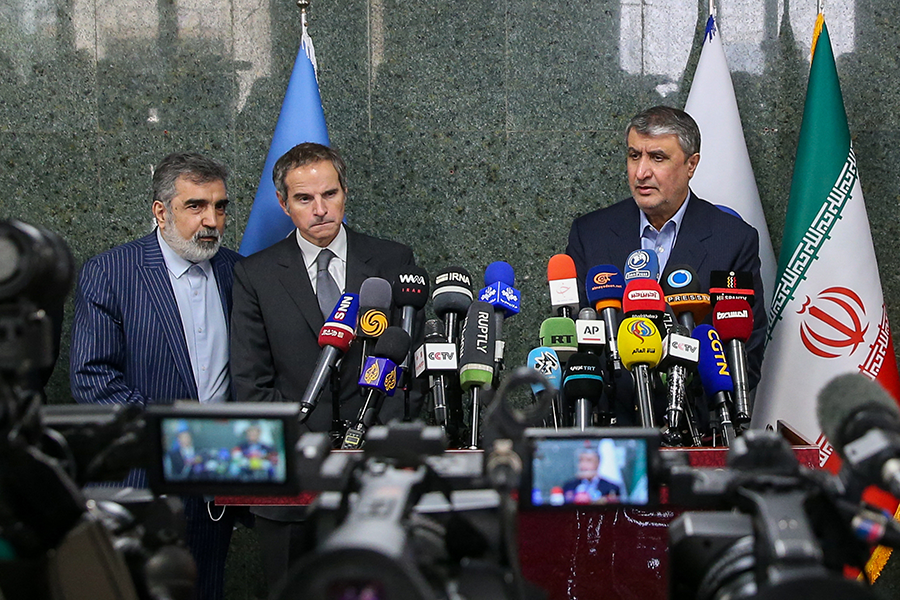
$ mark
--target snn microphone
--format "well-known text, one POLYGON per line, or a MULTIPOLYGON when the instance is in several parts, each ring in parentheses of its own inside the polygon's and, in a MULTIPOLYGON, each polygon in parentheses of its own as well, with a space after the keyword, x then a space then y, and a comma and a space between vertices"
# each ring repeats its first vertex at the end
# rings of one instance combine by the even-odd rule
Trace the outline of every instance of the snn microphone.
POLYGON ((751 413, 747 367, 747 359, 746 344, 752 333, 754 323, 752 310, 749 303, 742 299, 724 299, 717 302, 713 311, 713 325, 727 346, 729 360, 734 386, 735 421, 740 427, 751 421, 751 413))
POLYGON ((704 392, 715 408, 722 434, 725 444, 730 446, 735 437, 735 433, 730 413, 731 395, 733 391, 733 381, 730 373, 723 343, 718 333, 711 325, 701 324, 696 327, 692 333, 692 337, 700 342, 700 352, 698 364, 698 370, 704 392))
POLYGON ((613 372, 620 371, 622 367, 617 344, 617 337, 619 325, 619 313, 622 307, 622 302, 625 286, 624 278, 616 266, 606 264, 597 266, 590 269, 587 275, 585 285, 586 297, 590 306, 594 307, 603 321, 605 326, 610 365, 613 372))
POLYGON ((653 322, 643 317, 625 318, 620 325, 618 334, 620 353, 623 365, 632 373, 635 383, 636 403, 642 427, 656 427, 652 404, 649 369, 656 367, 662 356, 662 342, 659 332, 653 322))
POLYGON ((470 305, 463 328, 460 357, 460 384, 463 390, 471 394, 470 450, 479 448, 481 402, 480 393, 483 388, 489 388, 493 379, 494 365, 495 334, 493 326, 493 307, 485 302, 477 301, 470 305))
POLYGON ((558 254, 551 257, 548 263, 547 274, 550 292, 551 305, 557 316, 571 318, 579 310, 580 304, 576 269, 573 259, 565 254, 558 254))

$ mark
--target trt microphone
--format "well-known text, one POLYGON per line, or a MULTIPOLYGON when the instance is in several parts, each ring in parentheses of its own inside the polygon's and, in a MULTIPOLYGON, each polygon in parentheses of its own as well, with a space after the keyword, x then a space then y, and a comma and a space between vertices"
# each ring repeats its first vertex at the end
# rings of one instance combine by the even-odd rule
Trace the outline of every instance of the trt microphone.
POLYGON ((654 279, 638 278, 630 281, 626 284, 623 300, 623 313, 625 317, 642 317, 652 321, 662 336, 667 331, 664 320, 666 305, 660 285, 654 279))
POLYGON ((359 297, 360 301, 359 318, 357 330, 357 338, 362 341, 362 361, 360 367, 361 376, 365 360, 371 354, 376 340, 389 326, 389 317, 391 305, 392 293, 391 284, 385 279, 378 277, 369 277, 361 284, 359 297))
POLYGON ((747 301, 742 299, 723 299, 716 303, 713 312, 713 326, 719 333, 727 348, 730 368, 734 386, 735 422, 739 428, 750 422, 751 414, 747 368, 747 359, 746 344, 752 333, 754 321, 752 309, 747 301))
POLYGON ((573 422, 575 427, 582 431, 591 426, 591 415, 596 407, 599 414, 609 417, 609 410, 604 395, 604 384, 600 357, 594 354, 579 352, 571 356, 568 361, 562 382, 562 390, 566 405, 570 412, 574 412, 573 422))
POLYGON ((592 308, 586 307, 579 312, 578 318, 575 322, 576 328, 576 336, 579 352, 588 352, 599 355, 602 353, 606 345, 606 331, 604 322, 598 319, 596 311, 592 308))
POLYGON ((558 254, 551 257, 548 264, 547 274, 550 292, 551 305, 557 316, 571 318, 580 308, 576 268, 573 259, 565 254, 558 254))
POLYGON ((684 264, 669 266, 663 274, 660 282, 667 304, 672 308, 680 323, 692 331, 697 323, 703 321, 710 309, 710 299, 709 294, 703 292, 698 278, 693 268, 684 264))
POLYGON ((656 367, 662 356, 662 343, 659 332, 653 322, 645 318, 625 318, 620 325, 618 335, 620 352, 623 365, 633 374, 635 383, 636 403, 642 427, 656 427, 653 411, 649 369, 656 367))
POLYGON ((492 305, 494 309, 494 323, 496 335, 495 360, 495 378, 497 378, 503 366, 504 349, 505 345, 502 339, 502 324, 505 319, 519 313, 521 293, 515 287, 515 277, 513 269, 509 264, 503 261, 496 261, 487 266, 484 276, 485 287, 479 292, 479 300, 492 305))
POLYGON ((356 424, 348 428, 343 440, 341 449, 358 449, 362 444, 365 433, 375 422, 385 396, 393 396, 397 388, 400 373, 399 364, 409 353, 410 337, 399 327, 393 326, 387 328, 377 341, 372 355, 366 359, 362 375, 359 380, 359 386, 368 391, 365 401, 358 415, 356 424))
POLYGON ((842 458, 848 469, 866 484, 874 484, 888 491, 895 496, 900 497, 900 412, 895 401, 878 382, 870 380, 857 372, 838 376, 826 385, 819 394, 817 405, 817 417, 823 432, 842 458))
POLYGON ((632 280, 637 279, 651 279, 657 281, 659 274, 659 261, 655 252, 639 249, 630 253, 626 260, 624 275, 624 279, 626 284, 632 280))
MULTIPOLYGON (((553 426, 557 429, 561 426, 562 417, 559 402, 562 374, 562 367, 558 356, 555 350, 547 346, 541 346, 530 351, 527 361, 528 367, 539 371, 554 388, 547 391, 551 396, 553 426)), ((545 391, 543 386, 539 384, 531 384, 532 390, 535 396, 545 391)))
POLYGON ((606 330, 607 344, 609 351, 609 358, 613 372, 620 371, 622 368, 616 340, 619 326, 619 313, 622 307, 622 302, 625 286, 624 278, 618 268, 612 265, 600 265, 594 267, 588 272, 585 283, 586 295, 589 304, 593 306, 604 322, 606 330))
MULTIPOLYGON (((300 401, 300 413, 299 420, 301 424, 307 420, 317 404, 322 391, 328 380, 330 372, 338 360, 349 348, 355 337, 359 307, 359 297, 355 294, 343 294, 338 301, 319 333, 318 342, 322 349, 309 382, 300 401)), ((338 402, 336 397, 333 401, 338 402)))
POLYGON ((698 364, 698 369, 703 389, 710 402, 715 408, 725 445, 730 446, 736 436, 730 414, 731 394, 733 390, 733 382, 730 374, 723 344, 717 331, 709 325, 701 324, 696 327, 692 333, 692 337, 700 342, 700 352, 698 364))
POLYGON ((543 346, 548 346, 554 349, 558 356, 561 362, 565 363, 571 355, 577 351, 577 333, 575 323, 571 318, 563 317, 551 317, 544 320, 541 325, 540 332, 540 344, 543 346))
POLYGON ((662 358, 658 367, 666 371, 667 396, 665 442, 673 446, 682 446, 682 415, 691 437, 691 443, 698 447, 702 441, 690 418, 690 403, 687 397, 687 379, 690 371, 695 369, 699 359, 699 342, 692 338, 687 327, 675 323, 663 340, 662 358))
POLYGON ((480 428, 481 390, 490 387, 493 380, 495 336, 493 325, 493 307, 485 302, 475 301, 469 307, 463 327, 460 356, 460 383, 462 390, 470 393, 471 401, 470 449, 479 448, 480 428))
POLYGON ((446 399, 447 382, 444 375, 452 376, 458 369, 458 352, 455 344, 447 343, 444 333, 444 323, 439 319, 430 319, 424 323, 424 344, 416 350, 414 355, 415 377, 421 377, 427 373, 429 380, 429 386, 432 392, 435 418, 439 425, 446 427, 448 420, 448 413, 446 399))
POLYGON ((718 301, 726 299, 743 299, 747 301, 751 307, 754 305, 755 295, 753 284, 753 277, 751 273, 746 271, 710 271, 710 295, 711 303, 714 307, 718 301))

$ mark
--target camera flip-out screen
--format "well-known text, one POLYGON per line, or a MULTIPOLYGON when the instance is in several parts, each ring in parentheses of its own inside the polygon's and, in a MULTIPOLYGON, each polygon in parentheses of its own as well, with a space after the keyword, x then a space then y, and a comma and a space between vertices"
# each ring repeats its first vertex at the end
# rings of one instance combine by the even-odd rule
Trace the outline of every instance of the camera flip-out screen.
POLYGON ((153 466, 149 471, 151 489, 160 493, 214 494, 230 495, 291 495, 299 492, 294 453, 298 434, 299 404, 267 405, 253 403, 204 405, 194 402, 182 402, 169 406, 152 406, 147 412, 151 440, 155 443, 153 466))
POLYGON ((653 468, 659 445, 658 433, 654 430, 635 428, 597 428, 584 430, 550 431, 543 429, 529 429, 526 433, 529 452, 519 496, 522 508, 566 508, 619 505, 646 506, 657 503, 658 497, 653 468))

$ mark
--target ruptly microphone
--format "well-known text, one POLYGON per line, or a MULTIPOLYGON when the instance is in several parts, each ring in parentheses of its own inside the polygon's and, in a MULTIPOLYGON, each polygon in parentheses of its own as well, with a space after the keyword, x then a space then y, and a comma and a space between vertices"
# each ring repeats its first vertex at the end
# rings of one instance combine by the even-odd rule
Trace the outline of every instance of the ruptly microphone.
MULTIPOLYGON (((359 296, 355 294, 342 294, 329 317, 321 328, 318 338, 318 344, 322 348, 308 385, 300 401, 300 410, 299 423, 305 423, 317 405, 320 396, 328 380, 331 370, 341 356, 346 353, 355 337, 359 307, 359 296)), ((339 398, 334 398, 333 402, 338 402, 339 398)))
POLYGON ((571 355, 577 351, 577 333, 575 323, 571 318, 563 317, 550 317, 543 321, 540 328, 540 344, 554 349, 562 363, 565 363, 571 355))
POLYGON ((710 298, 713 306, 721 300, 730 299, 743 299, 747 301, 751 307, 754 305, 755 295, 752 273, 745 271, 710 271, 710 298))
POLYGON ((605 325, 611 371, 616 372, 620 371, 622 367, 617 345, 617 337, 619 325, 619 312, 621 311, 625 285, 624 279, 620 271, 614 265, 599 265, 590 269, 587 275, 585 285, 586 295, 589 305, 595 308, 605 325))
POLYGON ((873 484, 886 490, 895 496, 900 497, 900 411, 895 401, 881 385, 858 373, 849 373, 834 378, 819 392, 817 404, 817 416, 822 431, 837 451, 850 471, 867 484, 873 484))
POLYGON ((573 426, 582 431, 591 426, 591 417, 595 409, 602 415, 608 417, 610 412, 604 393, 604 383, 600 357, 595 354, 580 352, 574 354, 569 358, 562 379, 562 393, 570 413, 574 413, 573 426))
POLYGON ((493 317, 493 307, 485 302, 475 301, 469 307, 462 330, 460 358, 460 385, 463 391, 469 393, 471 398, 470 449, 478 449, 480 440, 481 391, 490 387, 493 379, 494 363, 495 335, 493 317))
POLYGON ((496 337, 494 378, 498 377, 502 369, 505 345, 502 339, 502 326, 505 319, 518 313, 520 309, 520 291, 514 288, 515 282, 515 276, 513 268, 507 263, 503 261, 496 261, 487 266, 484 276, 485 287, 479 292, 479 300, 490 304, 494 309, 494 322, 496 337))
POLYGON ((658 330, 651 320, 641 317, 625 318, 620 325, 618 334, 620 355, 624 366, 632 373, 635 384, 636 403, 642 427, 656 427, 652 404, 652 396, 649 369, 656 367, 662 356, 662 341, 658 330))
POLYGON ((415 377, 421 377, 427 373, 433 400, 435 418, 439 426, 446 427, 448 422, 448 413, 446 397, 447 383, 445 376, 451 376, 458 371, 458 352, 455 344, 448 343, 444 334, 444 323, 439 319, 430 319, 424 323, 424 343, 414 353, 415 377))
POLYGON ((704 392, 715 410, 720 424, 725 445, 730 446, 736 436, 730 414, 731 394, 733 390, 733 381, 728 366, 723 344, 718 333, 712 326, 705 324, 700 324, 693 330, 692 337, 700 342, 700 351, 698 363, 698 370, 704 392))
POLYGON ((626 284, 632 280, 637 279, 651 279, 657 281, 659 274, 659 261, 655 252, 639 249, 630 253, 626 260, 624 275, 624 279, 626 284))
MULTIPOLYGON (((559 407, 559 391, 561 387, 562 371, 560 360, 555 350, 547 346, 541 346, 530 351, 527 360, 527 366, 540 372, 552 387, 547 393, 551 394, 552 416, 554 428, 558 429, 561 425, 561 411, 559 407)), ((532 383, 531 387, 535 397, 546 390, 540 383, 532 383)))
POLYGON ((579 352, 589 352, 597 355, 601 355, 606 346, 606 331, 604 322, 600 320, 596 312, 593 308, 587 307, 579 311, 578 318, 575 322, 576 330, 576 339, 579 352))
POLYGON ((680 324, 674 324, 664 339, 662 345, 662 358, 658 366, 666 372, 666 430, 662 436, 668 445, 677 446, 682 445, 682 416, 691 436, 691 443, 695 446, 700 446, 701 440, 690 417, 690 403, 687 397, 687 386, 689 373, 695 369, 699 359, 699 342, 691 337, 690 329, 680 324))
POLYGON ((629 281, 626 285, 622 303, 623 315, 627 317, 642 317, 652 321, 662 336, 667 330, 665 319, 666 305, 660 285, 654 279, 637 278, 629 281))
POLYGON ((752 333, 754 321, 752 309, 747 301, 742 299, 724 299, 717 302, 713 310, 713 325, 726 345, 734 387, 735 423, 740 427, 750 422, 751 414, 747 368, 747 358, 746 345, 752 333))
POLYGON ((710 310, 710 296, 702 291, 701 285, 696 273, 692 267, 682 264, 668 266, 661 278, 660 282, 667 304, 671 307, 680 323, 692 331, 698 322, 702 322, 710 310))
POLYGON ((341 449, 357 449, 361 447, 366 432, 376 421, 385 397, 393 396, 398 387, 400 372, 399 365, 409 352, 410 338, 401 327, 391 326, 378 338, 372 355, 366 359, 362 375, 359 380, 359 386, 367 391, 365 401, 358 414, 356 423, 345 432, 341 449))
POLYGON ((375 342, 390 324, 389 317, 391 307, 392 291, 391 284, 385 279, 378 277, 369 277, 361 284, 359 298, 360 309, 357 330, 357 338, 362 341, 362 361, 360 365, 360 376, 366 358, 371 355, 375 342))
POLYGON ((551 305, 557 316, 571 318, 579 310, 580 304, 576 269, 573 259, 565 254, 558 254, 551 257, 548 264, 547 274, 550 292, 551 305))

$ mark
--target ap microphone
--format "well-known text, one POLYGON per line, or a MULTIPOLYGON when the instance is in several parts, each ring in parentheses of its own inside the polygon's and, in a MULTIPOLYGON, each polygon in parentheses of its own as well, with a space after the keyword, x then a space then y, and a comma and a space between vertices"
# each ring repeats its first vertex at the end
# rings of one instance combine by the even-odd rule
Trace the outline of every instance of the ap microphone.
POLYGON ((415 351, 414 358, 415 374, 417 378, 427 374, 433 399, 435 419, 440 426, 447 427, 448 415, 446 397, 447 383, 444 375, 456 373, 458 368, 458 353, 455 344, 448 343, 444 334, 444 323, 439 319, 430 319, 424 323, 424 344, 415 351))
POLYGON ((496 336, 495 359, 495 379, 503 368, 504 344, 502 337, 502 326, 505 319, 518 313, 520 309, 520 291, 514 288, 515 278, 513 267, 504 261, 496 261, 487 266, 484 276, 485 287, 479 292, 479 300, 490 304, 494 309, 494 323, 496 336))
POLYGON ((623 316, 628 317, 642 317, 652 321, 661 335, 667 331, 665 320, 666 305, 660 285, 654 279, 638 278, 630 280, 626 285, 623 300, 623 316))
POLYGON ((726 345, 734 387, 735 421, 739 427, 750 422, 751 416, 747 370, 747 359, 746 344, 752 333, 754 321, 752 309, 747 301, 742 299, 723 299, 716 303, 713 312, 713 325, 726 345))
MULTIPOLYGON (((346 353, 355 337, 359 307, 359 297, 355 294, 342 294, 331 314, 319 332, 318 343, 322 349, 307 387, 300 401, 300 423, 305 423, 315 408, 328 379, 331 370, 342 355, 346 353)), ((333 402, 338 402, 339 398, 334 398, 333 402)))
POLYGON ((687 381, 689 373, 696 368, 699 358, 699 342, 691 337, 690 329, 680 324, 674 324, 663 340, 662 358, 658 367, 666 372, 667 399, 665 419, 666 423, 665 441, 670 445, 677 446, 683 444, 681 419, 684 415, 684 422, 691 435, 691 444, 699 447, 701 440, 689 417, 690 403, 687 397, 687 381))
POLYGON ((362 375, 359 380, 359 386, 368 392, 364 403, 358 415, 356 424, 349 427, 343 439, 341 449, 358 449, 362 444, 365 432, 375 423, 385 396, 393 396, 398 386, 400 371, 399 365, 409 353, 410 339, 404 330, 395 326, 387 328, 377 341, 372 355, 366 359, 362 375))
POLYGON ((540 344, 554 349, 562 363, 565 363, 571 355, 577 351, 577 333, 575 323, 571 318, 563 317, 550 317, 543 321, 540 328, 540 344))
POLYGON ((604 397, 604 384, 600 358, 595 354, 578 352, 572 355, 569 359, 562 380, 562 392, 569 412, 574 412, 573 422, 575 427, 582 431, 591 426, 591 415, 596 407, 599 414, 608 417, 610 412, 604 397))
POLYGON ((840 455, 849 469, 865 483, 876 485, 900 498, 900 412, 895 401, 878 382, 870 380, 857 372, 838 376, 827 384, 818 395, 817 416, 822 431, 840 455))
POLYGON ((479 448, 481 396, 482 389, 490 387, 493 379, 494 363, 495 335, 493 317, 493 307, 485 302, 475 301, 469 307, 462 330, 460 358, 460 384, 463 391, 470 393, 471 407, 470 450, 479 448))
POLYGON ((360 376, 366 358, 370 355, 376 341, 389 325, 389 317, 391 305, 392 293, 391 284, 385 279, 378 277, 369 277, 361 284, 359 298, 360 305, 357 332, 357 338, 362 341, 362 361, 360 367, 360 376))
POLYGON ((662 343, 659 332, 653 322, 645 318, 625 318, 620 325, 618 334, 620 355, 624 366, 633 374, 635 383, 636 403, 642 427, 656 427, 653 411, 649 369, 656 367, 662 356, 662 343))
POLYGON ((598 265, 589 270, 585 283, 586 297, 590 306, 594 307, 604 322, 611 366, 613 372, 621 371, 621 363, 616 340, 619 326, 619 312, 621 311, 625 285, 624 279, 620 271, 614 265, 598 265))
POLYGON ((593 308, 587 307, 579 310, 578 318, 575 322, 576 328, 576 339, 579 352, 589 352, 598 355, 602 353, 606 345, 606 329, 603 321, 598 320, 598 316, 596 312, 593 308))
POLYGON ((752 273, 745 271, 710 271, 710 298, 713 306, 721 300, 730 299, 743 299, 747 301, 751 307, 754 305, 755 295, 752 273))
POLYGON ((557 316, 571 318, 580 308, 576 268, 573 259, 565 254, 558 254, 551 257, 548 264, 547 274, 550 292, 551 305, 557 316))
POLYGON ((639 249, 630 253, 626 260, 624 275, 624 279, 626 284, 632 280, 637 279, 651 279, 657 281, 659 274, 659 261, 655 252, 639 249))
MULTIPOLYGON (((561 426, 561 411, 559 407, 559 391, 561 387, 562 371, 560 360, 555 350, 547 346, 541 346, 530 351, 527 360, 527 366, 540 372, 552 387, 547 393, 551 394, 551 398, 553 426, 557 429, 561 426)), ((546 390, 540 383, 532 383, 531 387, 535 397, 546 390)))
POLYGON ((692 337, 700 343, 700 350, 698 364, 698 370, 704 392, 716 411, 725 445, 730 446, 735 436, 734 428, 731 419, 729 406, 733 389, 733 381, 730 374, 723 344, 718 333, 711 325, 701 324, 696 327, 692 333, 692 337))
POLYGON ((702 322, 710 310, 710 299, 709 294, 703 292, 697 275, 693 268, 687 265, 672 265, 664 272, 660 282, 667 303, 675 313, 679 322, 690 330, 694 328, 698 322, 702 322))

